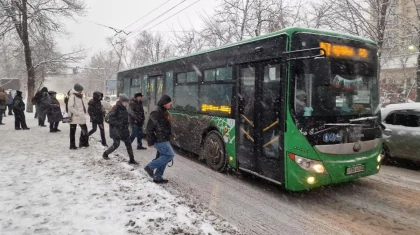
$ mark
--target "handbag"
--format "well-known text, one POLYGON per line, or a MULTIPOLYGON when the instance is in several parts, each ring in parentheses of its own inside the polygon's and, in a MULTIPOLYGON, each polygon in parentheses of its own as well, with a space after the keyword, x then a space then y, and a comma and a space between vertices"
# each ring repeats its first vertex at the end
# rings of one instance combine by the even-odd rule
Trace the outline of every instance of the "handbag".
MULTIPOLYGON (((72 118, 73 114, 72 112, 71 116, 63 117, 62 122, 65 123, 71 123, 72 122, 72 118)), ((75 98, 74 99, 75 101, 75 98)), ((73 106, 74 108, 74 105, 73 106)))

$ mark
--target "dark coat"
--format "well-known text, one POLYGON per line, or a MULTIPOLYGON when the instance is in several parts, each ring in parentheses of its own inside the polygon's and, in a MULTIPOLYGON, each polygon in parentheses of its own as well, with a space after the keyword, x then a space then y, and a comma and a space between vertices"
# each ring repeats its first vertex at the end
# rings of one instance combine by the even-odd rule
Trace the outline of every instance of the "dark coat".
POLYGON ((129 114, 129 121, 130 125, 137 124, 141 126, 143 126, 145 118, 143 105, 142 102, 143 101, 137 101, 136 98, 134 98, 130 101, 128 110, 129 114))
POLYGON ((41 103, 42 98, 46 95, 47 95, 48 91, 49 90, 45 87, 44 86, 41 90, 36 93, 33 99, 33 104, 40 105, 41 103))
POLYGON ((153 143, 165 142, 170 141, 171 133, 171 128, 170 117, 169 113, 165 107, 163 105, 161 101, 160 100, 154 110, 150 113, 150 116, 147 125, 147 138, 148 146, 151 146, 155 144, 153 143))
POLYGON ((90 100, 88 104, 88 113, 90 117, 91 122, 99 123, 103 123, 104 121, 104 114, 105 114, 104 110, 102 106, 101 99, 101 93, 99 92, 94 92, 93 95, 93 99, 90 100))
POLYGON ((49 107, 47 112, 48 118, 48 122, 51 123, 58 122, 62 121, 63 118, 61 110, 59 101, 55 98, 51 97, 50 98, 48 101, 48 105, 49 107))
POLYGON ((110 129, 110 137, 113 139, 123 139, 121 140, 127 139, 130 135, 129 131, 128 114, 126 107, 125 108, 119 100, 109 113, 107 117, 108 117, 108 121, 110 129))
POLYGON ((13 104, 13 111, 15 114, 18 113, 24 113, 25 109, 25 104, 24 102, 21 94, 17 94, 14 99, 13 104))
POLYGON ((39 103, 40 107, 40 111, 39 113, 40 117, 44 117, 48 114, 50 107, 50 97, 47 93, 43 93, 42 96, 42 97, 39 103))

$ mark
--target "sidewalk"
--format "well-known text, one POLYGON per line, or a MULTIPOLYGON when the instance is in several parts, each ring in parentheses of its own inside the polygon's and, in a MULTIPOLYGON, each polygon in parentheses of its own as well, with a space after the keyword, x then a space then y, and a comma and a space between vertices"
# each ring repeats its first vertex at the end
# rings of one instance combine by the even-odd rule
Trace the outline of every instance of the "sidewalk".
MULTIPOLYGON (((145 176, 141 166, 135 167, 127 164, 124 145, 120 146, 119 156, 111 155, 111 161, 104 161, 101 156, 104 149, 96 140, 90 142, 90 148, 73 151, 69 150, 69 125, 60 123, 61 133, 50 133, 48 128, 37 127, 37 120, 33 119, 33 114, 27 114, 27 120, 30 131, 14 131, 14 116, 8 116, 2 120, 7 124, 0 127, 0 234, 137 234, 233 234, 238 232, 231 226, 217 218, 212 221, 205 219, 210 212, 189 206, 183 198, 171 194, 161 186, 154 184, 149 177, 145 176)), ((77 138, 80 134, 78 127, 77 138)), ((147 153, 154 154, 153 150, 147 153)))

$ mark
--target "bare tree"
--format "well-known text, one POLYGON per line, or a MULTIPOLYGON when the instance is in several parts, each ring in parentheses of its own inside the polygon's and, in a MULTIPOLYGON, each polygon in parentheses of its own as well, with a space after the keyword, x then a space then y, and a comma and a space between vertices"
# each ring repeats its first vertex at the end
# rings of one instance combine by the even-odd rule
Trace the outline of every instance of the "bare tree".
POLYGON ((15 32, 19 37, 23 48, 27 74, 27 84, 28 94, 27 111, 32 112, 33 107, 30 101, 35 92, 36 69, 33 63, 33 54, 31 42, 34 35, 47 35, 46 32, 50 33, 49 35, 65 32, 59 19, 63 17, 68 18, 72 18, 76 15, 82 14, 84 9, 84 5, 81 0, 52 0, 48 1, 38 0, 34 0, 30 2, 26 0, 0 0, 0 5, 4 10, 0 16, 0 35, 5 35, 6 33, 15 32))
POLYGON ((173 55, 172 51, 172 47, 167 44, 167 42, 161 34, 154 34, 144 31, 138 36, 138 37, 131 48, 131 57, 133 66, 137 66, 149 63, 157 62, 164 59, 171 57, 173 55))

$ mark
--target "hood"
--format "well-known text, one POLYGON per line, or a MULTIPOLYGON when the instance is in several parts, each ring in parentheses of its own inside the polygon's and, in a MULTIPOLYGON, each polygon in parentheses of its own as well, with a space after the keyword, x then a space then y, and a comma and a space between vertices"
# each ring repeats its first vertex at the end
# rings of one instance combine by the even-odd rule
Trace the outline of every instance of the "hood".
POLYGON ((48 91, 47 87, 44 87, 39 91, 44 92, 48 92, 48 91))
POLYGON ((93 95, 93 101, 100 101, 101 99, 101 93, 99 92, 94 92, 93 95))
POLYGON ((0 92, 4 92, 4 88, 0 87, 0 92))
POLYGON ((157 104, 158 106, 162 106, 167 104, 171 102, 171 98, 167 95, 163 95, 160 99, 157 104))
POLYGON ((16 97, 22 97, 22 92, 20 91, 16 91, 16 97))

